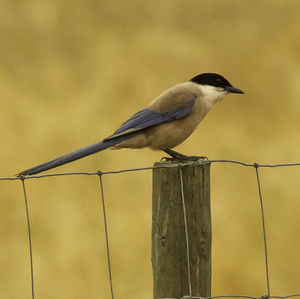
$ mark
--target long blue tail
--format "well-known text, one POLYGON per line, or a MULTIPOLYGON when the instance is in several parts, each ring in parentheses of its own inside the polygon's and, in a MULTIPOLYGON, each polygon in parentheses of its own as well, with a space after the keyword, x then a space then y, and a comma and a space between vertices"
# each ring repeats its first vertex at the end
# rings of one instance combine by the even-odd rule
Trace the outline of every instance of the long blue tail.
POLYGON ((59 157, 26 170, 19 173, 17 176, 28 175, 32 175, 51 169, 70 162, 74 161, 86 156, 93 154, 111 147, 133 136, 130 134, 125 135, 119 136, 109 140, 105 141, 101 141, 80 149, 59 157))

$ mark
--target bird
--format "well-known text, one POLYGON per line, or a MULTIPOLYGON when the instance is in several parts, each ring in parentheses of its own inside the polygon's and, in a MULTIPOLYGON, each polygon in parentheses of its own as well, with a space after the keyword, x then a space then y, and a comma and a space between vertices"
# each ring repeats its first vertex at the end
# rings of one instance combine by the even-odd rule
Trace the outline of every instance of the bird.
POLYGON ((16 176, 20 176, 34 175, 104 150, 110 148, 114 149, 127 148, 135 149, 148 147, 154 150, 162 150, 174 159, 182 160, 191 158, 177 152, 172 149, 180 144, 190 136, 202 120, 215 104, 223 99, 226 95, 231 93, 238 94, 245 94, 242 90, 234 86, 226 79, 221 75, 214 73, 202 73, 195 76, 188 81, 169 88, 160 95, 144 109, 136 113, 126 121, 111 135, 100 141, 49 161, 20 172, 16 176))

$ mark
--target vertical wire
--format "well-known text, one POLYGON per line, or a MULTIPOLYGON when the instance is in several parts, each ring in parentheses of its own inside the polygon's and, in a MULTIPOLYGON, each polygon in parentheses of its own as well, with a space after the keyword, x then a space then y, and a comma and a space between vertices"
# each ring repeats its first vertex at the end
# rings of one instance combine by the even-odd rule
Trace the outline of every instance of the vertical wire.
POLYGON ((108 266, 109 278, 110 284, 111 298, 114 299, 114 294, 113 290, 112 277, 111 264, 110 257, 109 244, 108 233, 107 222, 105 205, 104 196, 103 186, 102 179, 102 174, 99 170, 98 173, 100 184, 101 193, 102 205, 104 222, 105 232, 106 246, 107 258, 108 266))
POLYGON ((182 170, 180 166, 179 170, 180 176, 181 194, 182 203, 183 211, 184 224, 185 232, 186 246, 187 264, 188 283, 189 291, 189 295, 191 298, 192 294, 191 280, 190 265, 190 257, 189 242, 188 233, 187 220, 186 213, 185 200, 183 187, 183 183, 182 170))
POLYGON ((270 290, 269 275, 268 258, 267 245, 266 236, 265 221, 263 205, 263 201, 262 197, 260 180, 258 170, 258 166, 259 165, 255 164, 254 165, 256 171, 256 175, 258 188, 260 203, 262 220, 263 236, 264 240, 264 244, 265 262, 266 278, 267 288, 267 292, 268 292, 266 296, 268 299, 270 296, 270 290))
POLYGON ((25 185, 25 181, 24 177, 21 177, 21 180, 23 189, 25 204, 26 215, 27 223, 27 227, 29 243, 30 260, 30 264, 31 282, 31 287, 32 299, 34 299, 34 282, 33 267, 33 263, 32 244, 31 232, 30 223, 29 210, 28 206, 27 195, 25 185))

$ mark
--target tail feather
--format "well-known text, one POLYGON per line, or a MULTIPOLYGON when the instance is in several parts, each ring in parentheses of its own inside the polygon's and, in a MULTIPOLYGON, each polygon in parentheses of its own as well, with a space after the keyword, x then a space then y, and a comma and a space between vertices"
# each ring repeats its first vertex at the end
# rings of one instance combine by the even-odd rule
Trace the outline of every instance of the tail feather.
POLYGON ((131 134, 121 136, 105 141, 101 141, 64 155, 49 161, 21 172, 17 176, 29 175, 33 175, 65 164, 79 159, 86 156, 93 154, 111 147, 131 137, 131 134))

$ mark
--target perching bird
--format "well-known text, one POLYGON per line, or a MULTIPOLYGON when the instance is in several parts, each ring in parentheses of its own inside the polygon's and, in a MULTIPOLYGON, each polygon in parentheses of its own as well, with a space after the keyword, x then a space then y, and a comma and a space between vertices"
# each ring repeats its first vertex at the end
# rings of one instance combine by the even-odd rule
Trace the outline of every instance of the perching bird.
POLYGON ((178 84, 168 89, 159 96, 146 108, 136 113, 124 123, 110 136, 103 140, 65 155, 26 170, 19 173, 18 176, 27 175, 33 175, 76 160, 81 158, 109 148, 142 148, 149 147, 155 150, 161 150, 167 153, 174 158, 179 159, 188 159, 188 157, 176 152, 171 149, 180 144, 191 135, 204 117, 210 110, 215 103, 221 100, 229 93, 236 93, 243 94, 243 91, 231 85, 223 76, 213 73, 204 73, 196 76, 185 83, 178 84))

